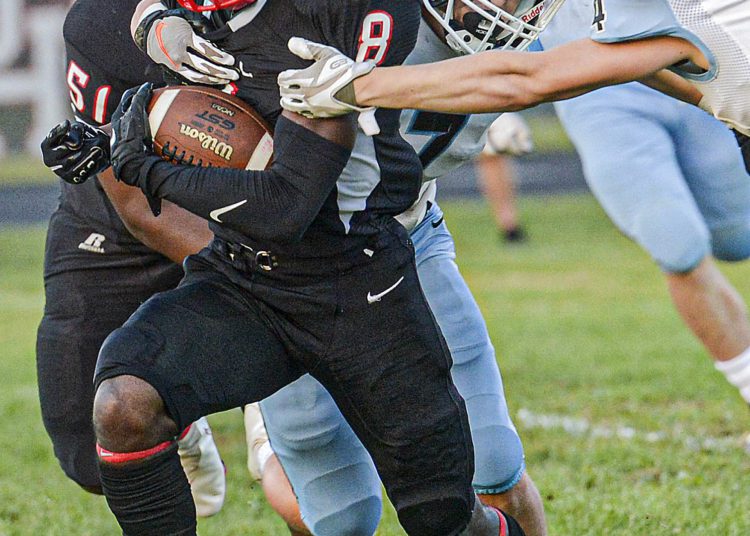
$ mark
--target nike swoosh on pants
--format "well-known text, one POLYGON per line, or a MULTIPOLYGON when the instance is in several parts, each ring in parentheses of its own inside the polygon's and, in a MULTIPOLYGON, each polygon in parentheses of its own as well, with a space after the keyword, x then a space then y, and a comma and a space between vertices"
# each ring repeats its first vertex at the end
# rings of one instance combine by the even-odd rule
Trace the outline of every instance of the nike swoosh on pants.
POLYGON ((369 304, 371 304, 380 301, 386 295, 392 291, 401 284, 404 279, 403 275, 396 283, 384 291, 380 293, 372 295, 369 291, 367 295, 367 300, 369 304))

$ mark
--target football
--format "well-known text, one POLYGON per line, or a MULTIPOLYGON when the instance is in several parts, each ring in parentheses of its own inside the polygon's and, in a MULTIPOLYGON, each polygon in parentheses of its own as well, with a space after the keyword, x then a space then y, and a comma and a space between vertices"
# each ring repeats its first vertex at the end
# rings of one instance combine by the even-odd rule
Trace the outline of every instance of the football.
POLYGON ((227 167, 252 170, 263 170, 270 164, 273 151, 273 145, 271 129, 261 116, 242 100, 217 89, 199 86, 171 86, 155 90, 148 108, 149 123, 153 140, 153 149, 156 154, 173 163, 201 166, 227 167))

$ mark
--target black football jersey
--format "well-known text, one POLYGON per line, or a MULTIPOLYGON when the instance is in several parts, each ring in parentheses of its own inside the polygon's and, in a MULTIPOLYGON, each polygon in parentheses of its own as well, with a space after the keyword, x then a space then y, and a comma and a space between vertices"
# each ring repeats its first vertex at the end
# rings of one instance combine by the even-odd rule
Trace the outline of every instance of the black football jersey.
MULTIPOLYGON (((291 54, 287 47, 288 39, 296 36, 331 45, 353 58, 374 60, 380 65, 397 65, 404 61, 415 45, 420 19, 420 0, 262 0, 239 12, 222 28, 205 36, 236 57, 241 79, 233 85, 234 93, 250 104, 273 125, 281 112, 277 75, 283 70, 306 67, 310 63, 291 54)), ((395 110, 378 110, 377 117, 382 133, 372 138, 359 133, 352 158, 302 242, 322 245, 328 236, 370 235, 376 232, 372 219, 384 215, 396 215, 407 209, 416 199, 421 183, 422 168, 414 149, 402 138, 399 129, 400 112, 395 110)), ((214 224, 216 234, 232 240, 244 240, 235 232, 214 224)))
MULTIPOLYGON (((66 76, 73 112, 78 119, 93 125, 100 125, 108 123, 124 92, 147 81, 159 82, 162 78, 160 69, 135 46, 130 35, 130 19, 139 0, 78 0, 71 8, 66 18, 63 30, 66 49, 66 76)), ((98 181, 93 179, 81 185, 72 185, 61 181, 61 209, 73 214, 84 224, 89 224, 97 230, 106 231, 108 241, 128 244, 137 250, 151 251, 138 242, 125 228, 98 181)))

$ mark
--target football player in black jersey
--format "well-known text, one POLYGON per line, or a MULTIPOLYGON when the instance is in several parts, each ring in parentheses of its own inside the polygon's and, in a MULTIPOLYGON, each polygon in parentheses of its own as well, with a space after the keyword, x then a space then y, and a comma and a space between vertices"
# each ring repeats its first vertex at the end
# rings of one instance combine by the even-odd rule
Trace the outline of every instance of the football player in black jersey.
POLYGON ((414 202, 422 177, 417 157, 398 133, 398 113, 385 112, 377 118, 383 131, 373 142, 382 176, 370 189, 363 207, 343 207, 337 194, 347 185, 342 174, 348 160, 355 129, 349 120, 318 121, 280 114, 276 77, 281 70, 303 64, 285 51, 288 38, 297 33, 335 45, 354 55, 363 41, 359 32, 366 18, 376 13, 393 37, 376 45, 388 65, 398 63, 412 50, 419 17, 419 1, 387 0, 342 3, 332 0, 267 1, 252 2, 210 38, 237 58, 244 76, 237 83, 238 93, 275 126, 275 161, 269 171, 259 172, 174 166, 151 154, 145 107, 150 97, 149 85, 125 95, 113 119, 113 167, 117 178, 140 187, 154 208, 165 198, 205 218, 222 211, 211 247, 186 260, 186 276, 178 288, 150 299, 103 346, 97 367, 94 411, 104 490, 112 509, 126 534, 195 534, 195 522, 186 481, 175 455, 174 437, 184 422, 208 413, 234 407, 266 396, 308 371, 327 387, 375 460, 402 524, 410 534, 506 534, 522 534, 512 520, 476 501, 471 486, 471 447, 465 409, 449 378, 450 358, 418 285, 411 244, 405 230, 392 218, 414 202))
MULTIPOLYGON (((290 526, 299 530, 306 525, 317 535, 373 534, 381 513, 380 485, 369 457, 328 396, 316 381, 306 375, 262 402, 263 416, 246 410, 245 415, 249 451, 248 466, 253 477, 260 480, 270 502, 290 526), (272 457, 261 420, 266 421, 274 450, 281 458, 272 457), (287 481, 285 472, 293 484, 297 499, 287 481), (300 518, 300 511, 304 513, 304 524, 300 518)), ((467 296, 451 300, 460 284, 440 277, 453 272, 440 267, 441 238, 426 239, 424 229, 432 227, 429 222, 412 231, 420 282, 442 329, 454 358, 453 379, 466 401, 475 449, 475 486, 482 500, 502 508, 509 508, 527 532, 544 533, 543 514, 526 475, 517 480, 523 470, 522 449, 515 447, 521 443, 510 430, 500 412, 492 411, 503 404, 490 404, 486 379, 496 370, 494 352, 477 342, 484 339, 481 329, 471 328, 484 323, 471 313, 472 308, 460 304, 467 296), (456 318, 456 328, 451 328, 450 318, 456 318), (445 286, 438 291, 437 279, 445 286), (456 329, 463 331, 461 338, 457 337, 456 329), (491 437, 483 432, 492 429, 491 437)), ((189 71, 178 61, 190 53, 195 37, 179 29, 187 27, 187 22, 163 11, 158 27, 153 23, 147 33, 143 23, 155 14, 143 14, 138 24, 146 52, 161 65, 201 77, 201 83, 224 85, 236 80, 236 71, 227 76, 213 68, 202 73, 189 71)), ((461 142, 450 143, 442 152, 454 155, 476 150, 472 136, 479 137, 491 120, 477 117, 461 130, 461 142)), ((445 55, 448 45, 427 35, 441 36, 439 29, 424 33, 421 28, 417 47, 407 60, 437 58, 445 55)), ((358 142, 352 156, 360 162, 370 161, 365 138, 358 142)), ((406 113, 401 119, 401 132, 409 131, 416 117, 406 113)), ((371 43, 388 37, 388 33, 379 28, 369 36, 371 43)), ((378 170, 360 166, 359 178, 366 180, 367 175, 377 175, 378 170)), ((442 165, 449 166, 455 156, 441 157, 442 165)), ((421 200, 408 214, 416 214, 426 201, 421 200)), ((368 17, 373 23, 382 24, 385 18, 368 17)), ((412 221, 402 215, 397 218, 403 223, 412 221)), ((427 220, 433 210, 427 201, 427 220)), ((339 198, 352 195, 351 191, 345 191, 339 198)), ((374 59, 378 56, 376 48, 370 52, 374 59)), ((431 164, 433 175, 438 162, 431 164)), ((436 215, 432 222, 440 223, 436 215)))
MULTIPOLYGON (((139 190, 115 181, 110 170, 83 184, 72 186, 62 181, 60 203, 49 224, 44 265, 46 304, 37 339, 37 375, 42 417, 56 456, 66 475, 89 492, 102 494, 91 416, 94 396, 92 380, 98 351, 107 335, 122 325, 138 306, 152 295, 175 287, 183 275, 179 262, 189 254, 200 250, 213 237, 205 221, 174 205, 165 203, 162 218, 155 219, 139 190)), ((123 92, 134 85, 161 79, 161 74, 135 47, 128 32, 128 19, 136 4, 136 0, 78 0, 69 12, 64 27, 67 62, 67 79, 74 112, 79 120, 96 126, 108 122, 123 92), (111 61, 114 56, 128 61, 111 61)), ((224 469, 206 421, 202 418, 179 440, 181 458, 188 473, 199 516, 215 514, 222 506, 225 489, 224 469)), ((80 182, 92 168, 96 172, 107 146, 100 147, 103 134, 82 124, 63 123, 45 142, 45 159, 71 182, 80 182), (82 162, 74 157, 83 146, 93 149, 82 162), (68 167, 71 157, 77 165, 68 167)))

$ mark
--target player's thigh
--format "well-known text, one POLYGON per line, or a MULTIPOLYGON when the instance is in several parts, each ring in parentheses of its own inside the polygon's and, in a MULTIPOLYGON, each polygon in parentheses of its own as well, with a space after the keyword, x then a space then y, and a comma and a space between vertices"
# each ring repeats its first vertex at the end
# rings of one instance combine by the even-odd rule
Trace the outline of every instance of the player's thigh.
POLYGON ((45 311, 37 333, 37 362, 38 382, 43 418, 48 425, 73 421, 90 423, 93 394, 93 376, 99 348, 108 335, 123 324, 141 303, 157 292, 176 286, 182 274, 180 267, 166 261, 154 264, 147 271, 135 256, 132 264, 115 268, 98 266, 96 260, 82 259, 76 262, 77 268, 52 273, 45 278, 45 311))
POLYGON ((332 395, 337 404, 372 456, 383 482, 405 528, 434 524, 443 528, 467 521, 473 501, 471 483, 473 472, 473 455, 465 407, 450 378, 450 355, 419 286, 412 250, 406 243, 409 237, 403 236, 404 243, 397 248, 376 249, 368 267, 351 271, 340 282, 345 315, 340 317, 331 351, 313 372, 332 395))
MULTIPOLYGON (((94 392, 93 376, 99 348, 110 333, 122 325, 141 303, 154 293, 176 286, 183 274, 180 267, 154 254, 145 258, 140 252, 121 259, 119 267, 110 266, 108 258, 78 251, 76 241, 64 251, 64 266, 60 265, 59 257, 48 250, 45 259, 45 311, 37 333, 36 363, 40 405, 43 421, 53 445, 55 454, 66 474, 84 487, 96 487, 99 483, 94 434, 91 420, 94 392)), ((53 221, 47 236, 60 247, 59 241, 65 241, 66 228, 62 228, 53 221)))
POLYGON ((746 171, 734 137, 725 125, 700 110, 685 105, 682 123, 674 131, 677 155, 690 189, 711 233, 713 251, 716 257, 725 260, 741 260, 750 257, 750 178, 746 171))
POLYGON ((709 251, 709 238, 708 229, 688 186, 676 156, 674 141, 670 133, 658 117, 651 115, 635 104, 629 109, 626 101, 611 109, 598 98, 589 106, 577 101, 574 106, 564 104, 557 107, 565 112, 559 115, 581 157, 587 182, 604 209, 620 230, 643 247, 662 268, 668 271, 682 272, 692 270, 709 251))
POLYGON ((187 262, 188 274, 178 288, 155 296, 142 305, 124 325, 109 336, 102 347, 97 365, 96 383, 120 375, 131 375, 142 378, 159 392, 171 417, 181 429, 204 415, 241 406, 265 398, 301 375, 298 365, 287 358, 287 352, 265 318, 261 306, 222 275, 208 268, 202 260, 191 258, 187 262))
POLYGON ((335 535, 340 534, 369 536, 373 534, 381 516, 382 508, 380 481, 371 458, 342 415, 332 398, 321 384, 309 375, 305 375, 260 403, 261 408, 271 444, 295 491, 304 522, 317 535, 335 535))
POLYGON ((475 464, 474 485, 482 493, 504 493, 518 482, 524 471, 524 458, 522 444, 510 417, 504 393, 502 381, 494 350, 482 315, 454 260, 455 254, 454 244, 439 207, 435 206, 411 236, 414 241, 420 282, 431 309, 449 347, 453 360, 451 376, 466 405, 474 447, 475 464))

